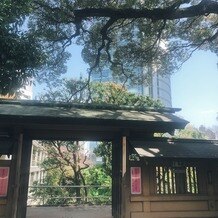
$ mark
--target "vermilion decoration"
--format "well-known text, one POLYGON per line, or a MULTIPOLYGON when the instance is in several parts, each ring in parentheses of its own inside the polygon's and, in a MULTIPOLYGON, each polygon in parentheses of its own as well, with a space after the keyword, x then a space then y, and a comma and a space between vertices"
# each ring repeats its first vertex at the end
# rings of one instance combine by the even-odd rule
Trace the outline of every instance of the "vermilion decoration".
POLYGON ((0 197, 6 197, 7 195, 8 186, 9 174, 9 167, 0 167, 0 197))
POLYGON ((131 167, 131 194, 141 194, 141 167, 131 167))

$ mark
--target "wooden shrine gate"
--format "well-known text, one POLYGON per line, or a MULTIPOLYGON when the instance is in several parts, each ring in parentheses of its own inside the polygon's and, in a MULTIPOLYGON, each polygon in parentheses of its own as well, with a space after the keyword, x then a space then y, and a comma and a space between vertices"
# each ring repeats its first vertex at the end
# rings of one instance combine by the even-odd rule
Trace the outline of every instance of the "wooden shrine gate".
POLYGON ((176 129, 184 128, 188 121, 176 117, 173 113, 178 110, 165 108, 156 110, 151 109, 116 107, 96 105, 84 105, 49 103, 44 103, 33 101, 22 101, 0 100, 0 155, 10 155, 11 159, 7 161, 0 159, 0 194, 0 218, 22 218, 26 217, 26 210, 28 186, 32 140, 72 140, 89 141, 93 140, 98 141, 112 141, 113 146, 112 151, 112 172, 113 176, 112 183, 112 214, 114 218, 129 218, 131 214, 130 202, 131 200, 129 192, 130 188, 129 154, 130 150, 129 141, 153 138, 154 133, 159 133, 172 132, 176 129))

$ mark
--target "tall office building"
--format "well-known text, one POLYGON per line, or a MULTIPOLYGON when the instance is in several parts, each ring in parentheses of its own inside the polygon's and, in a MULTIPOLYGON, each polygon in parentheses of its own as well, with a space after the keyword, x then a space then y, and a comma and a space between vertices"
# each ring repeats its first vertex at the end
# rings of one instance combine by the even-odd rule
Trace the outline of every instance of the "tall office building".
MULTIPOLYGON (((137 85, 127 84, 126 87, 129 91, 140 95, 149 96, 154 99, 156 100, 158 99, 162 102, 165 107, 172 107, 171 92, 171 82, 170 75, 166 75, 162 76, 157 74, 158 73, 153 72, 150 77, 149 82, 146 82, 146 81, 141 84, 137 85)), ((93 72, 91 77, 92 81, 105 82, 113 81, 114 82, 119 82, 118 78, 113 78, 111 71, 108 69, 104 69, 101 73, 93 72)))

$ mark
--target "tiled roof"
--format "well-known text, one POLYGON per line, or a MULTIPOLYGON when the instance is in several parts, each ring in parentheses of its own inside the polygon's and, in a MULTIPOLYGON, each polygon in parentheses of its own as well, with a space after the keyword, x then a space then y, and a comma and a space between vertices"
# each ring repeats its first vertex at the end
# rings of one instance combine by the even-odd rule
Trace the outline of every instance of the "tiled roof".
POLYGON ((162 140, 140 141, 131 141, 130 143, 134 148, 139 155, 140 157, 149 158, 218 158, 218 141, 214 140, 215 141, 205 140, 199 140, 181 139, 183 140, 177 139, 162 139, 162 140))
POLYGON ((30 117, 37 117, 56 118, 89 119, 115 120, 127 120, 136 121, 143 122, 141 121, 152 122, 158 121, 165 122, 179 122, 187 124, 188 122, 172 114, 179 109, 167 108, 140 108, 120 106, 108 105, 86 104, 77 104, 55 103, 46 103, 34 101, 10 101, 0 100, 0 118, 5 116, 25 118, 30 117))

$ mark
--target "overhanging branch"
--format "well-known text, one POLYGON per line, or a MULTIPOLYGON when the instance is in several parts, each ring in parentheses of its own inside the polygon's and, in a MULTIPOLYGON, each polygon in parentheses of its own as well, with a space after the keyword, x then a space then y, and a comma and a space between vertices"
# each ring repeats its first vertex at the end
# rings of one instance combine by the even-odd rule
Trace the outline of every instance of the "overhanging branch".
POLYGON ((92 17, 106 17, 116 19, 122 19, 143 18, 155 20, 172 20, 176 19, 192 17, 205 15, 212 14, 210 13, 218 14, 218 3, 217 1, 207 0, 202 0, 198 5, 190 6, 183 8, 178 8, 177 4, 166 8, 142 9, 132 9, 134 8, 124 9, 102 8, 87 8, 74 10, 74 14, 76 18, 84 19, 92 17))
POLYGON ((88 8, 76 9, 71 11, 67 10, 63 10, 62 8, 49 6, 48 4, 43 3, 40 1, 35 0, 34 3, 45 9, 44 10, 48 13, 62 14, 66 17, 70 18, 73 23, 90 18, 110 18, 118 20, 121 19, 125 19, 142 18, 154 20, 171 20, 184 18, 188 18, 198 16, 202 16, 207 15, 212 13, 214 14, 218 14, 218 2, 214 0, 202 0, 199 4, 180 8, 181 5, 186 3, 186 4, 190 2, 190 0, 180 0, 168 7, 164 8, 159 8, 149 9, 145 8, 141 9, 125 8, 127 9, 105 8, 88 8))

